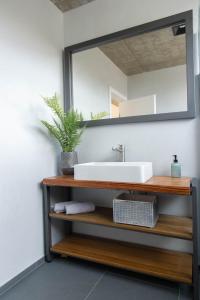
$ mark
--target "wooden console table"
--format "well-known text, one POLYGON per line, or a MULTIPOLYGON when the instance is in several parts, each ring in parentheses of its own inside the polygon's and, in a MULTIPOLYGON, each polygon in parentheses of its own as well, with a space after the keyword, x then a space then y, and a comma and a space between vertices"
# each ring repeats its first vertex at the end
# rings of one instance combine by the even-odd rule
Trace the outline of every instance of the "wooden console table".
POLYGON ((134 183, 126 183, 95 181, 74 180, 73 176, 59 176, 57 177, 45 178, 42 182, 43 186, 44 206, 45 259, 49 263, 52 259, 52 253, 62 254, 104 264, 149 275, 181 283, 192 285, 194 293, 194 299, 199 300, 199 214, 199 203, 197 195, 198 187, 197 180, 192 180, 188 178, 153 177, 144 184, 134 183), (187 196, 192 202, 193 214, 192 218, 166 215, 160 215, 157 225, 153 228, 144 227, 115 223, 113 221, 111 208, 97 207, 95 212, 85 214, 67 215, 63 213, 57 214, 50 211, 50 187, 54 187, 52 186, 70 188, 85 188, 108 189, 128 190, 153 193, 161 193, 179 195, 187 196), (91 236, 77 234, 70 232, 65 239, 52 246, 51 237, 51 219, 54 218, 69 222, 80 222, 146 233, 183 239, 192 241, 193 245, 193 254, 161 249, 152 247, 91 236))

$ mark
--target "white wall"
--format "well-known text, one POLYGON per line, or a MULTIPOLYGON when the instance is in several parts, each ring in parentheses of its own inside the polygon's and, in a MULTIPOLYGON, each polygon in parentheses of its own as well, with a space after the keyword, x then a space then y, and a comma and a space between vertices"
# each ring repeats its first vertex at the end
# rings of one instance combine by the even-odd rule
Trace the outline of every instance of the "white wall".
MULTIPOLYGON (((126 157, 127 161, 136 161, 144 160, 153 162, 154 170, 154 175, 170 175, 170 169, 171 157, 174 153, 178 154, 182 167, 182 171, 183 175, 192 176, 200 176, 199 151, 199 119, 193 120, 186 120, 145 123, 139 123, 123 125, 106 126, 89 128, 85 134, 82 142, 79 148, 79 158, 80 162, 114 160, 114 154, 111 149, 113 145, 121 143, 126 145, 126 157)), ((197 26, 198 0, 170 0, 166 1, 156 0, 97 0, 86 5, 71 11, 64 13, 65 44, 66 46, 101 36, 116 31, 164 17, 191 9, 194 9, 194 28, 197 33, 197 26)), ((80 232, 96 234, 134 241, 142 242, 159 245, 163 247, 184 249, 189 248, 188 243, 181 241, 175 241, 171 239, 158 238, 125 231, 121 232, 111 229, 107 230, 102 227, 78 224, 73 228, 80 232)), ((174 214, 190 214, 190 207, 188 199, 179 198, 174 201, 168 197, 160 201, 161 211, 174 214)), ((81 199, 95 199, 96 203, 101 204, 111 205, 112 193, 101 191, 89 191, 85 189, 75 196, 81 199)))
POLYGON ((128 100, 134 99, 154 94, 156 94, 156 103, 157 113, 163 113, 183 111, 187 111, 187 93, 186 70, 186 66, 184 65, 173 67, 135 75, 128 77, 128 100))
MULTIPOLYGON (((71 45, 97 37, 137 25, 151 21, 188 10, 195 9, 196 19, 198 12, 198 0, 171 0, 167 1, 161 0, 123 0, 125 1, 117 0, 95 0, 88 4, 80 7, 74 10, 69 11, 64 14, 65 40, 65 45, 71 45)), ((197 30, 197 22, 195 25, 195 30, 197 30)))
POLYGON ((39 119, 48 116, 40 95, 51 96, 55 91, 62 94, 62 60, 63 38, 63 16, 57 8, 47 0, 7 0, 0 2, 0 90, 0 138, 1 142, 0 155, 0 230, 1 243, 0 252, 0 286, 12 278, 39 259, 44 256, 43 247, 42 195, 40 185, 42 178, 56 174, 57 165, 55 148, 51 141, 45 135, 41 133, 39 119))
POLYGON ((125 96, 127 95, 127 78, 125 74, 115 65, 111 61, 101 50, 97 48, 93 48, 85 51, 76 53, 72 55, 73 73, 73 92, 74 106, 77 110, 83 114, 85 120, 90 120, 90 113, 96 114, 102 112, 106 112, 110 113, 109 92, 109 88, 110 86, 125 96))

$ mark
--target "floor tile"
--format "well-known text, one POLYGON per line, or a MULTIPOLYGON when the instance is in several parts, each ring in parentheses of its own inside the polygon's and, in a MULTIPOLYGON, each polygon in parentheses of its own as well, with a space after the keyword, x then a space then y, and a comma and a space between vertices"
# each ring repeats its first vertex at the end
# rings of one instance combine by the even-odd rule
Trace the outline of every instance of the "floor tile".
POLYGON ((46 263, 23 280, 17 285, 6 293, 0 297, 1 300, 53 300, 57 299, 62 300, 83 300, 97 280, 104 273, 104 268, 100 266, 94 264, 90 264, 82 261, 70 259, 57 259, 50 263, 46 263))
POLYGON ((85 300, 103 300, 101 299, 108 300, 178 300, 178 287, 174 285, 157 283, 153 280, 143 280, 133 276, 125 276, 124 274, 120 274, 116 272, 107 272, 101 280, 96 287, 88 296, 85 300))

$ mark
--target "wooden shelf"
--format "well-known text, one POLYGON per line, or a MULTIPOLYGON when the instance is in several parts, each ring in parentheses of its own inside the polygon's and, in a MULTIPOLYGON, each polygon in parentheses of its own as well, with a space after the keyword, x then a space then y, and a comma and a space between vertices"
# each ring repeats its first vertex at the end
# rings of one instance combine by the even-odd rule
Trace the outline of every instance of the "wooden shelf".
POLYGON ((75 180, 73 176, 56 176, 58 177, 45 178, 42 182, 44 185, 51 186, 75 187, 82 188, 89 188, 108 189, 131 190, 149 192, 153 192, 173 194, 182 195, 191 195, 191 179, 187 177, 177 178, 168 177, 154 176, 151 179, 144 183, 130 183, 102 181, 75 180))
POLYGON ((111 266, 117 267, 149 275, 181 283, 192 284, 192 255, 185 253, 160 249, 111 240, 75 234, 72 234, 62 241, 58 243, 51 248, 52 252, 80 258, 87 260, 96 262, 111 266))
POLYGON ((179 217, 167 215, 160 215, 156 227, 152 228, 130 225, 115 223, 113 221, 112 208, 100 207, 96 207, 95 212, 82 214, 71 215, 67 215, 63 213, 50 213, 49 216, 53 218, 70 221, 74 221, 100 225, 117 228, 135 231, 160 235, 172 237, 182 238, 183 239, 192 240, 192 219, 185 217, 179 217))

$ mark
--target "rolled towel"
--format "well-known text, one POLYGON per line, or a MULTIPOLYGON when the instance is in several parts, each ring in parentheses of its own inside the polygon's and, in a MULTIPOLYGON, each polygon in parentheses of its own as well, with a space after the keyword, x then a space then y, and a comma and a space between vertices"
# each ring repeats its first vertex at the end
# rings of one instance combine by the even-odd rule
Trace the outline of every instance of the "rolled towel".
POLYGON ((65 212, 65 207, 69 202, 72 203, 78 203, 75 201, 70 201, 66 202, 63 202, 55 203, 53 210, 54 208, 54 212, 58 213, 63 212, 65 212))
POLYGON ((95 210, 95 205, 91 202, 79 202, 73 203, 75 202, 72 201, 68 202, 65 206, 66 215, 67 214, 75 214, 91 212, 95 210))

